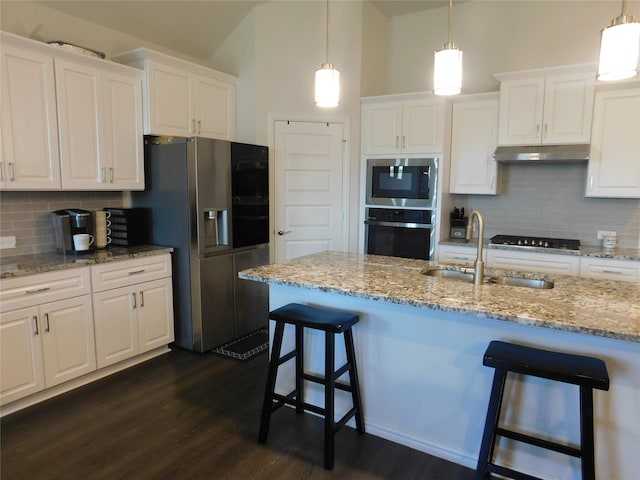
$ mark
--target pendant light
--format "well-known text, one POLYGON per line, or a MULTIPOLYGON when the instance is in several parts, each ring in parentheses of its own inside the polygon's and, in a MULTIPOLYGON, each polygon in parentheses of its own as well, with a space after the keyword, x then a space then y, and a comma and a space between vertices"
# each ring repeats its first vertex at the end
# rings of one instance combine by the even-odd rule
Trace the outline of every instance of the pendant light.
POLYGON ((439 95, 455 95, 461 93, 462 71, 462 51, 458 49, 456 45, 451 42, 451 24, 452 0, 449 0, 448 27, 448 42, 443 45, 442 49, 435 52, 434 57, 434 94, 439 95))
POLYGON ((329 0, 326 1, 326 54, 325 61, 315 73, 315 104, 320 107, 336 107, 339 105, 340 85, 340 73, 333 64, 329 63, 328 59, 329 43, 329 0))
POLYGON ((626 0, 623 0, 621 14, 612 20, 611 25, 602 30, 598 75, 598 80, 604 81, 619 80, 633 77, 638 73, 637 69, 640 43, 640 22, 636 21, 633 16, 624 13, 626 0))

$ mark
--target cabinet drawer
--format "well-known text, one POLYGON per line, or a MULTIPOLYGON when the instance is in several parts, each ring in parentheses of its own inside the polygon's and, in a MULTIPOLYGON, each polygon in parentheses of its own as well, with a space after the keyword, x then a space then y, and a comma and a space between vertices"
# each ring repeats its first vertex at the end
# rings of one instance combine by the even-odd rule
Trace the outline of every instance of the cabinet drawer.
MULTIPOLYGON (((475 262, 477 255, 476 247, 466 247, 444 246, 440 246, 438 254, 438 263, 445 264, 451 264, 472 266, 475 262)), ((483 253, 483 260, 486 260, 486 250, 483 253)))
POLYGON ((516 252, 495 250, 491 249, 487 254, 487 262, 491 268, 510 269, 535 272, 575 275, 579 273, 580 256, 550 254, 529 252, 516 252))
POLYGON ((61 300, 91 293, 90 274, 89 266, 65 270, 5 279, 0 280, 0 312, 5 312, 49 302, 61 300))
POLYGON ((635 281, 640 283, 640 262, 586 258, 582 258, 580 265, 580 276, 613 280, 635 281))
POLYGON ((133 285, 139 283, 171 276, 171 258, 169 254, 160 255, 110 263, 91 267, 91 274, 94 293, 115 288, 133 285))

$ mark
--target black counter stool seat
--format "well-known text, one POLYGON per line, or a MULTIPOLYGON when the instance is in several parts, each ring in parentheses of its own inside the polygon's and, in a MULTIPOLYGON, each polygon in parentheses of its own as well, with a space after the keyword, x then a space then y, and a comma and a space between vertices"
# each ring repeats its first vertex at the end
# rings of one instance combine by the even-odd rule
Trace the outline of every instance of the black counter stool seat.
POLYGON ((566 353, 549 351, 500 341, 491 341, 485 353, 482 364, 495 369, 484 431, 475 476, 476 480, 491 478, 491 473, 518 480, 541 480, 536 477, 493 463, 493 457, 496 437, 500 436, 535 446, 579 458, 581 459, 582 480, 595 480, 595 460, 593 408, 593 389, 609 390, 609 379, 605 362, 596 358, 566 353), (577 385, 580 393, 580 444, 578 448, 500 427, 499 420, 507 372, 512 372, 577 385))
POLYGON ((258 440, 261 444, 266 442, 272 413, 284 405, 294 405, 299 414, 306 410, 324 416, 324 469, 332 469, 334 465, 334 435, 350 418, 354 417, 358 433, 365 433, 352 330, 352 326, 359 321, 358 315, 347 312, 328 310, 301 304, 291 303, 270 312, 269 318, 275 321, 273 344, 269 364, 258 440), (323 377, 305 372, 303 362, 304 356, 303 333, 305 328, 320 330, 325 332, 325 373, 323 377), (296 385, 294 390, 285 396, 274 392, 278 367, 292 358, 296 359, 295 369, 296 385), (304 401, 304 380, 324 385, 325 400, 323 408, 304 401), (335 398, 335 389, 351 392, 353 407, 336 423, 334 406, 335 398), (281 349, 285 324, 295 325, 295 348, 281 357, 281 349), (343 334, 345 344, 346 362, 341 368, 335 369, 335 334, 343 334), (347 372, 349 373, 349 384, 335 381, 347 372))

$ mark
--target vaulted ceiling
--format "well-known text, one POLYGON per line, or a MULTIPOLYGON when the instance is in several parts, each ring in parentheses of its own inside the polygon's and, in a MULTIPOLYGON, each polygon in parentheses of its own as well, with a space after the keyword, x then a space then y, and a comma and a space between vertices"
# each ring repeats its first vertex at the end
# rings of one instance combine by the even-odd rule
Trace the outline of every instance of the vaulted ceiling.
MULTIPOLYGON (((215 1, 187 0, 53 0, 35 2, 62 12, 150 42, 193 57, 205 60, 209 58, 250 11, 255 6, 268 0, 219 0, 215 1)), ((447 0, 379 0, 371 2, 389 17, 448 5, 447 0)))

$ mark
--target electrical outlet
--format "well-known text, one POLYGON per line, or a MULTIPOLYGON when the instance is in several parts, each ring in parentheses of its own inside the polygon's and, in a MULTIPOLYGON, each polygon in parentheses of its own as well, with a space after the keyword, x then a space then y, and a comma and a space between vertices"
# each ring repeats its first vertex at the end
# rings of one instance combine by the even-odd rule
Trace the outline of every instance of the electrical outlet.
POLYGON ((616 236, 616 232, 614 231, 597 231, 597 238, 598 240, 602 240, 604 236, 616 236))
POLYGON ((5 237, 0 237, 0 249, 3 249, 16 248, 16 237, 14 236, 3 236, 5 237))

